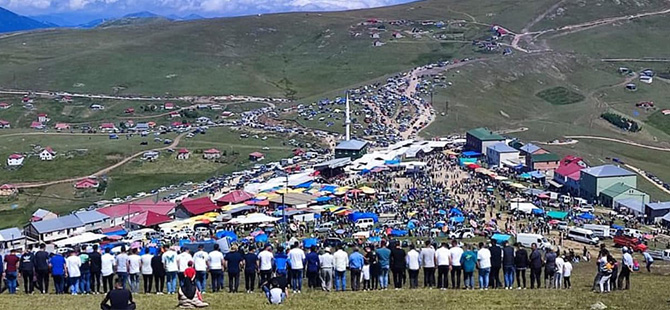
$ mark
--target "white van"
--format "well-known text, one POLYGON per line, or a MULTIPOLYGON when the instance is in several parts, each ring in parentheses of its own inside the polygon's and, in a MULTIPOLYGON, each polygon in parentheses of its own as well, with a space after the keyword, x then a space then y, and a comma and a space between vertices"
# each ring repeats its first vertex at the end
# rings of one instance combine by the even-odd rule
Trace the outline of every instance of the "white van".
POLYGON ((534 242, 538 247, 538 248, 543 249, 551 247, 551 243, 547 241, 546 238, 539 234, 519 233, 516 237, 516 242, 520 243, 525 247, 530 248, 534 242))
POLYGON ((361 218, 363 219, 358 219, 355 223, 355 227, 363 229, 367 229, 373 227, 374 225, 375 224, 373 219, 371 218, 361 218))
POLYGON ((582 228, 590 230, 594 232, 595 236, 599 237, 599 239, 610 238, 612 238, 610 227, 606 225, 586 224, 584 224, 582 228))
POLYGON ((595 245, 599 243, 599 239, 595 235, 593 231, 587 229, 572 227, 568 229, 567 239, 572 240, 579 242, 595 245))
POLYGON ((145 228, 147 229, 142 229, 129 232, 123 240, 124 241, 128 242, 139 241, 144 241, 148 239, 146 239, 147 234, 155 233, 156 231, 153 229, 145 228))

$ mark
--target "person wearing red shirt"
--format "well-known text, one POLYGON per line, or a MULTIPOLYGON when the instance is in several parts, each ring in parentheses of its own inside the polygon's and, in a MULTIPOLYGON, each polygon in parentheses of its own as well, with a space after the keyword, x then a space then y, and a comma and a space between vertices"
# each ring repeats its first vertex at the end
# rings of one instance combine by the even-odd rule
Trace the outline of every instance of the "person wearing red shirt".
POLYGON ((18 273, 17 272, 18 264, 20 260, 16 254, 16 250, 12 249, 9 255, 5 256, 5 277, 7 280, 7 288, 10 294, 16 294, 18 273))

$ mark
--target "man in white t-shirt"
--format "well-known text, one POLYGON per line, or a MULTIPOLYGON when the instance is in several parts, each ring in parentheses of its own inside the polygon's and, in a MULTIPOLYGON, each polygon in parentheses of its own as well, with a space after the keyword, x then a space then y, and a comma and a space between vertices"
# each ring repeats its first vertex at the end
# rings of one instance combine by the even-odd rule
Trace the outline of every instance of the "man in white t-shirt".
POLYGON ((135 248, 131 250, 131 254, 128 258, 128 270, 130 285, 130 289, 132 293, 138 293, 139 291, 140 274, 141 264, 141 258, 138 254, 138 250, 139 249, 135 248))
POLYGON ((272 275, 272 271, 274 256, 272 252, 272 247, 268 244, 263 251, 258 254, 259 264, 260 282, 261 284, 265 282, 269 281, 272 275))
POLYGON ((477 253, 477 265, 479 272, 479 282, 480 290, 488 290, 489 280, 489 276, 491 265, 491 253, 488 248, 488 245, 481 242, 479 244, 479 250, 477 253))
POLYGON ((72 295, 78 295, 79 282, 81 275, 80 268, 82 263, 80 258, 76 252, 72 251, 69 256, 66 260, 66 269, 70 287, 70 291, 72 295))
POLYGON ((554 277, 555 284, 555 288, 557 289, 561 289, 562 283, 563 271, 565 263, 565 261, 561 256, 557 256, 555 262, 556 266, 555 279, 554 277))
POLYGON ((451 247, 449 250, 451 258, 450 260, 451 264, 451 281, 453 289, 460 289, 462 268, 461 263, 461 258, 464 252, 462 248, 461 248, 456 240, 452 240, 451 247))
POLYGON ((114 267, 116 262, 115 257, 111 253, 111 248, 106 248, 105 253, 101 257, 101 273, 103 280, 103 288, 105 293, 110 292, 113 288, 114 267))
POLYGON ((306 256, 303 250, 299 246, 299 242, 295 242, 292 248, 288 254, 292 276, 291 277, 291 285, 295 294, 296 290, 299 294, 301 291, 302 285, 304 264, 306 256))
POLYGON ((446 290, 448 287, 448 274, 451 267, 451 255, 450 251, 447 247, 447 243, 445 241, 435 252, 437 268, 438 270, 437 287, 442 290, 446 290))
POLYGON ((214 250, 208 254, 208 259, 209 269, 211 276, 211 284, 213 292, 217 292, 223 289, 223 285, 224 275, 223 271, 224 259, 224 255, 219 249, 219 244, 214 244, 214 250))
POLYGON ((166 274, 166 286, 168 294, 175 294, 176 291, 178 266, 177 263, 177 253, 169 248, 170 247, 164 244, 164 252, 162 256, 162 262, 165 268, 166 274))
POLYGON ((202 292, 200 293, 205 293, 206 289, 207 272, 209 257, 208 253, 204 251, 204 245, 198 245, 198 251, 193 255, 194 267, 196 271, 196 280, 195 278, 196 287, 202 292))
POLYGON ((562 274, 564 282, 564 288, 569 289, 571 288, 571 282, 570 280, 573 267, 570 261, 566 259, 563 268, 563 274, 562 274))
POLYGON ((184 275, 185 270, 189 267, 188 264, 193 261, 193 258, 190 252, 187 248, 183 247, 181 250, 181 252, 177 257, 178 270, 179 286, 183 285, 184 275))
POLYGON ((148 294, 152 291, 153 273, 153 269, 151 263, 154 256, 150 253, 150 249, 146 247, 145 252, 141 257, 141 273, 143 278, 144 288, 144 293, 148 294))

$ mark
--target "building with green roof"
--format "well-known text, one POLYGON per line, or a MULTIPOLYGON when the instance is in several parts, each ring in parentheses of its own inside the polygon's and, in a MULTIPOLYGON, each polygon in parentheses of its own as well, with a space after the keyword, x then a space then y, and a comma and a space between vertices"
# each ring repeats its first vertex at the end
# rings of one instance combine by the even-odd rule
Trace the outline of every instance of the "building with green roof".
POLYGON ((601 191, 599 199, 601 204, 607 207, 613 207, 615 202, 624 200, 629 199, 635 199, 639 201, 644 205, 650 201, 649 195, 639 190, 624 183, 616 183, 605 189, 601 191))
POLYGON ((526 166, 532 171, 540 171, 546 173, 551 172, 553 177, 553 171, 557 169, 560 163, 560 158, 558 155, 551 153, 543 153, 541 154, 535 154, 526 157, 526 166))
POLYGON ((487 147, 499 143, 503 143, 507 140, 502 136, 486 128, 480 127, 481 128, 472 129, 466 133, 466 143, 465 150, 470 151, 474 151, 484 154, 486 151, 487 147))

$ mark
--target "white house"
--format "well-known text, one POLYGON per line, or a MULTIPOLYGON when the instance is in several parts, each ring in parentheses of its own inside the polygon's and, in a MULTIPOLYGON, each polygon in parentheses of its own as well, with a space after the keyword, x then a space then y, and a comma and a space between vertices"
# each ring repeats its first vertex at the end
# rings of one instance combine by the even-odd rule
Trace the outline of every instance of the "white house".
POLYGON ((51 147, 46 147, 40 154, 40 160, 45 161, 50 161, 54 159, 56 154, 51 147))
POLYGON ((204 117, 199 117, 197 118, 197 122, 201 124, 205 124, 210 122, 210 118, 206 117, 202 116, 204 117))
POLYGON ((75 234, 83 233, 85 231, 83 222, 75 215, 69 215, 49 220, 45 220, 29 223, 24 229, 25 236, 34 240, 42 242, 51 242, 67 238, 75 234))
POLYGON ((511 147, 504 143, 501 142, 488 146, 486 150, 487 161, 489 165, 502 166, 502 162, 507 161, 513 161, 519 159, 519 151, 511 147))
POLYGON ((20 166, 22 165, 25 158, 22 154, 15 153, 15 154, 10 155, 7 160, 7 165, 10 166, 20 166))
POLYGON ((0 120, 0 129, 7 129, 11 128, 11 126, 10 122, 9 122, 5 120, 0 120))
POLYGON ((190 155, 190 151, 184 148, 178 150, 177 155, 177 159, 181 160, 185 160, 189 159, 190 155))

